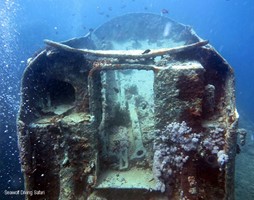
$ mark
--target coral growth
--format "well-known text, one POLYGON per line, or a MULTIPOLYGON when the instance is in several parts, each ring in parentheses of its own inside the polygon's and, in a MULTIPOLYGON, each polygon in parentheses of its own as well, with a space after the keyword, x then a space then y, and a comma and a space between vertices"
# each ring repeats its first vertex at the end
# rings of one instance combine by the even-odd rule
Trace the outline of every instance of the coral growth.
POLYGON ((184 164, 188 160, 189 156, 186 153, 197 149, 199 142, 200 134, 192 133, 192 129, 186 125, 186 121, 181 123, 174 122, 169 124, 162 130, 157 130, 155 133, 156 137, 154 141, 154 146, 155 154, 154 152, 153 170, 154 176, 157 182, 157 190, 164 192, 166 188, 165 185, 164 180, 169 180, 169 178, 173 173, 181 170, 184 164))
POLYGON ((223 168, 228 161, 229 157, 223 149, 224 143, 225 145, 224 136, 225 130, 217 125, 211 124, 207 129, 207 134, 202 133, 193 133, 191 128, 187 126, 186 122, 184 121, 181 123, 173 122, 164 127, 163 129, 155 131, 154 148, 153 171, 154 176, 156 181, 156 186, 158 191, 164 192, 169 189, 167 185, 172 181, 174 176, 181 171, 184 165, 188 160, 191 155, 191 151, 196 151, 196 153, 205 158, 206 162, 212 167, 216 167, 223 168))
POLYGON ((212 114, 214 113, 216 105, 215 100, 215 86, 210 84, 209 84, 205 86, 205 91, 204 98, 203 109, 206 110, 207 113, 212 114))
POLYGON ((210 130, 210 132, 207 138, 203 140, 202 144, 203 146, 206 150, 210 150, 212 154, 217 154, 221 146, 223 146, 225 142, 224 141, 223 132, 224 134, 224 129, 217 127, 213 128, 215 129, 210 130))
POLYGON ((239 137, 240 145, 243 146, 244 146, 246 142, 246 138, 247 132, 245 129, 241 128, 237 130, 237 133, 239 137))
POLYGON ((203 139, 200 147, 201 151, 201 156, 205 158, 205 160, 212 168, 219 167, 220 169, 224 168, 229 159, 229 157, 223 149, 225 144, 224 133, 225 135, 225 130, 217 125, 213 124, 213 125, 208 127, 209 134, 207 134, 205 139, 203 139))
POLYGON ((224 166, 224 164, 228 162, 229 157, 228 156, 225 152, 224 150, 220 150, 217 154, 218 159, 217 160, 220 166, 224 166))

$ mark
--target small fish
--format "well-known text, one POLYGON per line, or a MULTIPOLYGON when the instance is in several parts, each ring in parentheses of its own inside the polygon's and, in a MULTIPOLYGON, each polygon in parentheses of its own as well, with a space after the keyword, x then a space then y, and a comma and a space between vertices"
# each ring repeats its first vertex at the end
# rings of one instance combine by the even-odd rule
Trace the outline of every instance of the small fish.
POLYGON ((83 37, 91 37, 92 34, 94 30, 93 28, 89 28, 89 32, 83 37))
POLYGON ((117 93, 119 93, 119 89, 118 89, 115 87, 113 87, 113 90, 117 93))
POLYGON ((240 144, 237 144, 236 149, 236 153, 239 154, 240 154, 241 150, 240 146, 238 145, 240 144))
POLYGON ((168 10, 164 8, 164 9, 161 10, 161 15, 165 15, 170 13, 169 12, 168 10))
POLYGON ((155 178, 151 178, 148 182, 152 182, 154 179, 155 178))
POLYGON ((146 54, 150 52, 151 50, 150 49, 146 49, 142 54, 146 54))
POLYGON ((146 109, 147 105, 147 103, 143 103, 142 102, 141 107, 143 110, 146 109))

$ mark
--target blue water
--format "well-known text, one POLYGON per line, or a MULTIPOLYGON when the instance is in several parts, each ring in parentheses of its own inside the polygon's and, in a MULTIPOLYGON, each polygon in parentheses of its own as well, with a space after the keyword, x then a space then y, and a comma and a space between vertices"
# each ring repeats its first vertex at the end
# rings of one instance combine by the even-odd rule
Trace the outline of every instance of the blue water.
MULTIPOLYGON (((210 41, 210 44, 214 46, 233 67, 236 75, 236 91, 238 111, 242 117, 243 124, 254 121, 254 108, 253 104, 254 94, 254 21, 254 0, 72 0, 0 0, 0 159, 0 199, 24 199, 24 196, 8 196, 4 194, 4 190, 15 190, 23 188, 23 181, 19 163, 15 121, 19 105, 19 90, 21 77, 25 67, 27 58, 31 57, 34 53, 44 47, 43 39, 45 38, 57 41, 65 40, 74 37, 84 36, 90 28, 95 28, 114 17, 127 13, 134 12, 148 12, 160 14, 162 9, 168 9, 167 16, 179 22, 192 26, 199 36, 210 41)), ((251 191, 251 185, 241 186, 247 191, 251 191)), ((247 195, 249 199, 254 199, 254 193, 247 195)), ((254 129, 250 124, 249 131, 254 131, 254 129)), ((254 168, 248 173, 254 173, 254 168)), ((244 152, 248 152, 247 148, 244 152)), ((237 199, 241 199, 240 195, 237 199)))

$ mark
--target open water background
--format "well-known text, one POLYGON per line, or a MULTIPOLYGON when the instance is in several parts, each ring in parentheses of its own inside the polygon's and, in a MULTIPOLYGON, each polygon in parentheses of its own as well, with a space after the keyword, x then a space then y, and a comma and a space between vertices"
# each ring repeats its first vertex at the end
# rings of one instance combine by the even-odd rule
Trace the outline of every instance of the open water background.
POLYGON ((231 65, 234 68, 236 77, 236 86, 237 106, 241 117, 240 125, 248 130, 247 145, 242 148, 242 152, 237 159, 236 172, 236 195, 238 200, 247 199, 254 199, 254 187, 251 181, 254 177, 254 167, 252 167, 254 158, 254 143, 253 139, 254 127, 254 108, 253 104, 254 94, 254 21, 254 0, 0 0, 0 159, 0 199, 24 199, 24 195, 16 195, 8 196, 4 194, 4 190, 14 190, 23 189, 23 180, 19 163, 16 130, 16 117, 19 105, 19 92, 21 77, 26 65, 26 60, 36 52, 44 47, 43 39, 49 39, 57 41, 65 40, 74 37, 79 37, 85 35, 90 28, 95 28, 114 17, 132 12, 148 12, 160 14, 162 9, 168 10, 167 16, 177 21, 191 26, 197 32, 199 36, 210 41, 210 44, 214 46, 231 65))

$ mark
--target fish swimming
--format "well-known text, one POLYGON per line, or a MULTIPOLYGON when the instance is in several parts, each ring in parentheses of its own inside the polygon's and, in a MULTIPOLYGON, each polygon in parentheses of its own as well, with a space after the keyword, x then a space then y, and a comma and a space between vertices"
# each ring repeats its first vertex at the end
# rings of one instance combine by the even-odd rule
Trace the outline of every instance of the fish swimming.
POLYGON ((164 9, 161 10, 161 15, 169 14, 169 11, 168 10, 164 8, 164 9))
POLYGON ((150 49, 146 49, 142 54, 146 54, 150 52, 151 50, 150 49))

